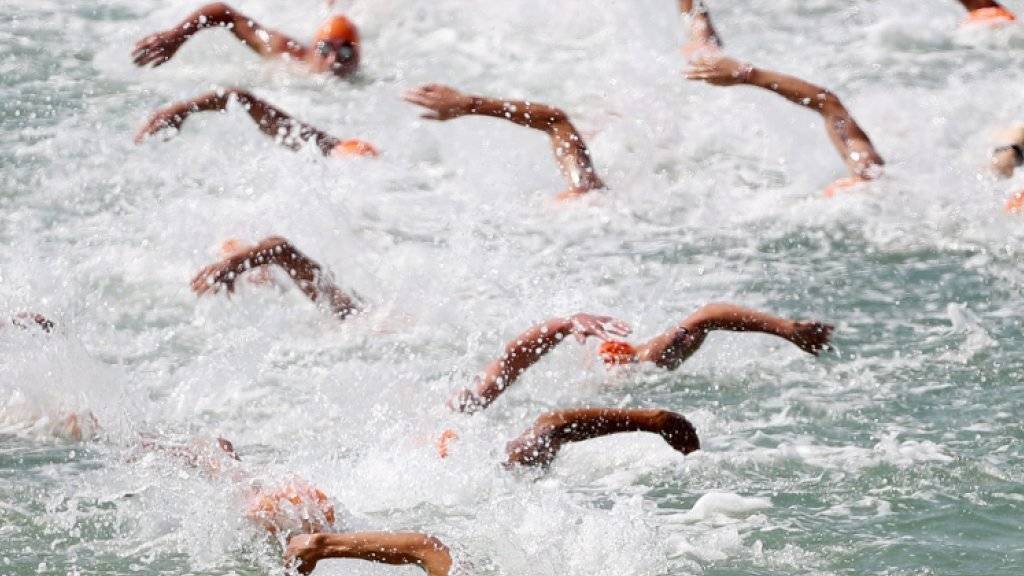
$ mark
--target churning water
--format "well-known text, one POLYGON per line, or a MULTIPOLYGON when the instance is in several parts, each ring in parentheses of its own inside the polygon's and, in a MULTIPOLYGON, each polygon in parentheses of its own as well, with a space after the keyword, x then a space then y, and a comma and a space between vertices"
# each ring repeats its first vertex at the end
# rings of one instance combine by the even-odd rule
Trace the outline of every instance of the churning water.
MULTIPOLYGON (((2 0, 0 9, 0 316, 35 309, 59 323, 55 335, 0 330, 0 574, 258 574, 280 570, 280 547, 243 521, 234 489, 160 458, 133 458, 130 447, 139 434, 226 436, 235 442, 250 473, 270 480, 298 473, 334 496, 354 528, 429 530, 470 557, 476 572, 495 575, 1020 574, 1024 569, 1024 466, 1021 220, 1001 212, 1002 202, 1023 182, 996 183, 983 174, 990 131, 1022 117, 1024 27, 987 32, 956 30, 963 10, 954 2, 804 0, 713 2, 710 7, 730 54, 827 85, 839 93, 888 161, 887 177, 857 193, 827 201, 820 190, 844 171, 815 115, 766 92, 689 83, 681 77, 683 29, 672 0, 513 2, 383 0, 340 3, 363 30, 365 67, 353 82, 310 77, 287 65, 262 62, 223 31, 204 32, 159 70, 135 69, 129 57, 132 42, 185 16, 195 2, 2 0), (594 358, 594 345, 563 344, 490 409, 472 418, 452 415, 441 405, 514 335, 535 321, 578 311, 613 314, 633 323, 638 336, 653 335, 710 300, 727 300, 836 324, 836 353, 815 359, 769 336, 714 334, 700 354, 675 373, 641 369, 608 373, 594 358), (283 234, 374 304, 373 313, 339 325, 295 293, 244 287, 236 298, 194 298, 187 281, 227 237, 254 239, 283 234), (543 135, 489 118, 430 124, 399 98, 403 89, 438 81, 472 92, 547 102, 565 108, 585 135, 610 192, 563 206, 548 201, 563 186, 543 135), (546 408, 584 406, 669 407, 693 419, 705 450, 684 458, 652 435, 624 434, 567 448, 546 476, 510 475, 498 465, 505 442, 546 408), (293 154, 264 138, 240 111, 194 116, 174 140, 132 145, 131 134, 153 108, 215 87, 241 86, 335 135, 369 140, 383 151, 379 160, 326 160, 311 150, 293 154), (89 442, 61 439, 62 417, 89 410, 103 429, 89 442), (438 460, 430 441, 446 426, 460 430, 450 458, 438 460)), ((238 6, 259 21, 305 39, 329 10, 314 0, 252 0, 238 6)), ((337 560, 317 569, 324 574, 389 574, 416 570, 337 560)))

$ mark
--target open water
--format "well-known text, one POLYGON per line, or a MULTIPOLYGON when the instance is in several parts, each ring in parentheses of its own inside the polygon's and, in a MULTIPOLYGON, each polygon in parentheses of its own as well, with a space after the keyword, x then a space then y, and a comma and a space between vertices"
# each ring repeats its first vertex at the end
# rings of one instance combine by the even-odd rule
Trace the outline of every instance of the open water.
MULTIPOLYGON (((465 554, 478 574, 529 576, 814 574, 1014 575, 1024 573, 1024 333, 1020 319, 1024 220, 1002 213, 1002 204, 1024 181, 994 182, 984 172, 991 131, 1024 117, 1024 26, 989 32, 956 29, 963 12, 955 2, 800 0, 713 2, 709 7, 730 54, 829 86, 842 97, 889 163, 884 180, 830 201, 820 190, 844 171, 816 115, 763 91, 692 84, 681 77, 684 28, 672 0, 548 1, 375 0, 338 3, 362 27, 365 67, 353 82, 310 77, 288 65, 262 62, 223 31, 204 32, 159 70, 135 69, 128 54, 134 41, 183 17, 196 2, 1 0, 0 25, 0 317, 30 308, 58 323, 55 335, 0 330, 0 574, 262 574, 280 571, 280 546, 243 521, 232 488, 157 458, 132 458, 130 446, 140 433, 231 437, 251 471, 269 480, 297 473, 331 493, 356 528, 429 530, 465 554), (644 368, 607 373, 588 346, 565 342, 489 410, 471 418, 448 414, 441 402, 531 322, 578 311, 613 314, 633 323, 639 337, 653 335, 706 302, 723 300, 836 324, 835 352, 816 359, 770 336, 714 334, 700 353, 675 373, 644 368), (374 305, 374 313, 339 326, 296 293, 243 286, 237 297, 196 300, 187 283, 227 236, 254 240, 283 234, 374 305), (543 135, 489 118, 427 123, 399 95, 424 82, 442 82, 472 92, 546 102, 565 108, 586 137, 609 192, 564 206, 549 201, 563 187, 543 135), (685 458, 651 435, 620 435, 567 448, 546 476, 511 475, 499 466, 504 443, 547 408, 583 406, 669 407, 691 418, 705 449, 685 458), (130 136, 153 108, 216 87, 241 86, 335 135, 368 139, 383 151, 379 160, 326 160, 311 150, 293 154, 263 137, 240 111, 196 116, 170 141, 133 146, 130 136), (58 437, 55 421, 88 410, 103 428, 85 443, 58 437), (430 442, 446 426, 461 433, 448 460, 437 459, 430 442)), ((304 40, 329 10, 314 0, 251 0, 238 7, 260 21, 304 40)), ((335 560, 316 573, 382 575, 417 570, 335 560)))

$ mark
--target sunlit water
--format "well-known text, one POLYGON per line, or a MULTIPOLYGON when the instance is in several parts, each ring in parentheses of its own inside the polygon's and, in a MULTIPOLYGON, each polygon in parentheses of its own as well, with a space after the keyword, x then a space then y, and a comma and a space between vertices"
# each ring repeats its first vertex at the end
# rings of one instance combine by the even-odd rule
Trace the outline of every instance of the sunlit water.
MULTIPOLYGON (((0 574, 267 573, 280 569, 280 546, 243 521, 234 488, 163 459, 131 457, 138 433, 233 438, 249 470, 268 481, 299 473, 335 497, 351 528, 430 530, 465 555, 476 573, 517 575, 818 574, 1020 574, 1024 567, 1023 357, 1020 312, 1022 221, 1001 212, 1003 200, 1024 182, 996 183, 982 174, 990 131, 1023 116, 1024 28, 988 33, 955 30, 962 13, 955 2, 845 2, 838 0, 715 2, 710 6, 729 53, 828 85, 841 95, 888 161, 888 177, 862 192, 827 201, 820 190, 844 171, 816 116, 767 93, 686 83, 678 47, 684 38, 674 1, 582 2, 361 1, 343 4, 363 30, 365 68, 352 83, 309 77, 286 65, 263 63, 221 31, 204 32, 159 70, 137 70, 128 58, 132 42, 183 17, 194 2, 3 0, 0 11, 0 312, 41 311, 59 323, 56 335, 0 330, 0 574), (817 360, 766 336, 714 335, 697 357, 673 374, 646 368, 609 374, 594 359, 594 346, 565 343, 486 413, 469 418, 447 414, 441 401, 498 352, 503 342, 533 322, 578 310, 617 315, 649 337, 709 300, 726 300, 835 323, 837 352, 817 360), (284 234, 371 302, 372 313, 339 326, 297 294, 244 286, 237 298, 195 300, 187 282, 225 237, 254 238, 284 234), (400 93, 423 82, 443 82, 474 92, 548 102, 565 108, 589 140, 595 163, 612 191, 566 206, 548 201, 562 187, 544 136, 495 119, 423 122, 400 93), (583 406, 659 406, 683 412, 696 423, 705 449, 684 459, 654 436, 622 435, 568 448, 544 477, 510 474, 499 466, 504 443, 547 408, 583 406), (338 136, 368 139, 383 151, 379 160, 333 160, 276 147, 239 112, 193 116, 176 139, 133 146, 130 135, 154 107, 217 86, 241 86, 338 136), (62 415, 91 409, 104 430, 84 444, 58 438, 62 415), (437 459, 430 442, 446 426, 461 433, 448 460, 437 459)), ((241 6, 254 18, 304 39, 328 10, 315 1, 258 0, 241 6)), ((381 574, 416 570, 337 561, 318 568, 323 574, 381 574)))

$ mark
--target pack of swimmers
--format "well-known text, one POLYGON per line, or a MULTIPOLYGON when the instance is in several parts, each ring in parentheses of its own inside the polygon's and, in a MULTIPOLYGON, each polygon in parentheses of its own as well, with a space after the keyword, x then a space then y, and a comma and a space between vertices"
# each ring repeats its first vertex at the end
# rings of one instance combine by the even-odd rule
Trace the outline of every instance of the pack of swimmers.
MULTIPOLYGON (((834 326, 820 321, 790 319, 729 303, 709 303, 648 341, 626 342, 631 326, 613 317, 588 313, 553 318, 528 328, 507 342, 503 354, 485 366, 470 385, 455 392, 445 403, 452 412, 471 414, 488 408, 530 368, 570 336, 581 344, 592 338, 602 341, 597 352, 608 366, 647 362, 673 371, 699 350, 709 334, 714 331, 763 333, 784 339, 813 356, 829 349, 834 326)), ((175 444, 156 438, 141 438, 138 449, 158 453, 246 490, 244 516, 270 533, 287 535, 286 562, 301 574, 311 573, 319 561, 331 558, 354 558, 389 564, 421 566, 430 576, 448 576, 454 565, 448 546, 427 533, 346 532, 331 498, 297 476, 268 486, 251 480, 231 442, 222 438, 175 444)), ((684 78, 717 86, 749 85, 773 92, 820 115, 827 134, 849 173, 825 188, 829 197, 883 176, 884 161, 867 134, 835 93, 819 85, 724 55, 724 44, 702 0, 678 0, 679 10, 689 18, 689 38, 682 50, 688 64, 684 78)), ((294 61, 313 73, 349 77, 359 68, 363 47, 358 28, 347 16, 328 17, 307 44, 266 27, 226 3, 204 5, 168 29, 147 36, 136 44, 131 56, 138 66, 160 66, 172 59, 183 44, 202 30, 222 27, 263 58, 294 61)), ((582 136, 565 111, 547 104, 467 94, 443 84, 428 84, 407 91, 403 99, 424 109, 423 118, 442 122, 470 114, 498 118, 547 133, 565 188, 556 197, 565 201, 605 188, 582 136)), ((506 445, 505 467, 548 467, 564 445, 628 431, 657 434, 676 451, 686 455, 702 447, 695 427, 682 414, 662 409, 578 408, 546 412, 506 445)), ((280 268, 312 303, 340 321, 365 311, 365 302, 340 288, 326 269, 284 237, 272 236, 253 244, 232 240, 225 242, 221 259, 198 270, 190 286, 197 296, 233 292, 242 279, 257 285, 273 282, 271 268, 280 268)), ((340 138, 299 120, 243 88, 231 88, 207 92, 154 111, 134 136, 137 143, 162 132, 179 130, 191 113, 224 110, 232 103, 242 108, 262 132, 294 151, 310 144, 326 156, 375 158, 380 152, 371 144, 356 138, 340 138)), ((1010 177, 1024 162, 1024 126, 1015 126, 1002 133, 992 153, 991 168, 1000 177, 1010 177)), ((965 25, 1005 25, 1016 17, 999 3, 985 0, 959 0, 968 13, 965 25)), ((55 324, 40 314, 25 312, 10 319, 14 326, 51 332, 55 324)), ((97 430, 101 425, 92 414, 68 414, 69 437, 81 439, 83 423, 97 430)), ((449 427, 437 441, 438 455, 446 457, 459 432, 449 427)), ((1024 213, 1024 190, 1009 200, 1005 210, 1024 213)))

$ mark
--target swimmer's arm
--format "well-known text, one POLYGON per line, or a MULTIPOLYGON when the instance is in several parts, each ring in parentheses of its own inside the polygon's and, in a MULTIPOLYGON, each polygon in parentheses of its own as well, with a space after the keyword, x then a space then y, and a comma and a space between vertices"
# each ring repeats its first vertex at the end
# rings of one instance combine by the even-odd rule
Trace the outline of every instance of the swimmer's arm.
POLYGON ((816 321, 805 322, 792 320, 757 310, 729 303, 711 303, 703 306, 686 318, 678 325, 650 340, 640 348, 640 359, 654 362, 662 367, 673 368, 693 354, 699 349, 707 335, 712 331, 759 332, 785 339, 811 355, 817 355, 829 346, 834 326, 816 321))
POLYGON ((966 10, 970 12, 981 9, 988 8, 997 8, 1002 6, 999 3, 991 0, 959 0, 966 10))
POLYGON ((869 180, 875 178, 884 162, 873 146, 869 138, 856 122, 837 96, 828 90, 795 77, 751 66, 726 57, 705 57, 693 64, 687 73, 687 78, 722 86, 746 84, 772 91, 792 102, 816 111, 823 116, 829 136, 853 176, 858 179, 869 180))
POLYGON ((421 117, 441 121, 467 115, 480 115, 506 119, 517 124, 548 133, 556 160, 569 188, 561 196, 565 197, 583 194, 591 190, 604 188, 604 184, 595 171, 588 149, 582 137, 570 121, 566 113, 557 108, 536 102, 502 100, 464 94, 447 86, 433 84, 422 86, 405 94, 405 100, 432 110, 421 117))
POLYGON ((812 84, 798 78, 759 68, 752 68, 746 83, 776 92, 792 102, 818 111, 824 118, 828 135, 854 178, 870 180, 878 176, 879 168, 885 163, 875 149, 869 138, 837 96, 829 90, 812 84))
POLYGON ((414 564, 423 569, 428 576, 447 576, 453 563, 447 546, 435 537, 420 533, 367 532, 363 533, 297 535, 289 540, 285 554, 285 565, 293 566, 302 574, 311 574, 319 561, 332 558, 358 559, 394 565, 414 564))
POLYGON ((556 318, 531 327, 506 345, 504 354, 487 366, 473 389, 464 389, 453 396, 447 403, 451 409, 466 412, 472 412, 485 408, 495 400, 527 370, 568 336, 573 334, 581 344, 590 336, 606 340, 612 335, 627 336, 630 332, 629 325, 610 317, 580 313, 567 318, 556 318))
POLYGON ((585 408, 545 413, 536 420, 533 426, 516 439, 508 443, 506 449, 507 457, 506 466, 548 466, 565 443, 583 441, 615 433, 641 431, 658 434, 677 451, 688 454, 699 449, 700 445, 696 431, 692 424, 679 414, 667 410, 651 409, 585 408))
POLYGON ((169 60, 185 42, 201 30, 213 27, 226 28, 253 50, 265 58, 287 54, 298 59, 305 58, 306 48, 291 38, 274 30, 268 29, 224 3, 217 2, 203 6, 188 16, 173 28, 153 34, 141 40, 136 44, 132 54, 134 62, 140 66, 150 65, 158 66, 169 60))
POLYGON ((723 44, 711 22, 710 16, 707 9, 702 0, 678 0, 680 12, 690 15, 691 20, 690 35, 690 43, 695 51, 702 47, 721 48, 723 44))
POLYGON ((286 238, 274 236, 265 239, 250 250, 233 255, 202 269, 192 280, 192 289, 199 295, 216 291, 223 286, 230 294, 234 289, 234 283, 239 275, 255 267, 276 264, 288 274, 303 293, 315 303, 327 307, 331 313, 341 320, 360 309, 357 302, 325 277, 319 264, 296 249, 286 238))
POLYGON ((229 88, 224 90, 207 92, 189 100, 174 103, 153 113, 135 135, 135 142, 139 143, 147 137, 167 128, 179 129, 189 115, 197 112, 225 110, 232 98, 236 100, 256 124, 261 131, 282 145, 293 150, 299 150, 305 142, 312 140, 323 155, 331 155, 339 144, 340 140, 310 125, 295 119, 282 110, 253 95, 247 91, 237 88, 229 88))

